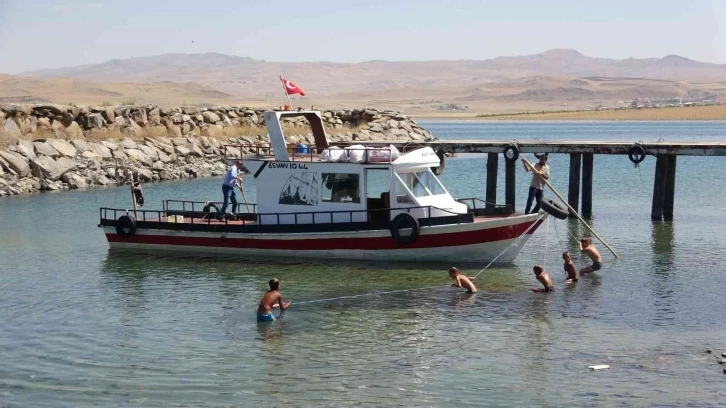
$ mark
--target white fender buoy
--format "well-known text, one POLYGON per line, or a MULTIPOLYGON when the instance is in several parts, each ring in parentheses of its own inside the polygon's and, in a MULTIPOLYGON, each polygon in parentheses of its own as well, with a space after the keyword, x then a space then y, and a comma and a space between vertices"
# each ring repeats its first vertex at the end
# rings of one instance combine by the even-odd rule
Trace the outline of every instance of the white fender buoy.
POLYGON ((597 370, 608 369, 611 367, 608 365, 592 365, 594 366, 589 366, 589 369, 592 370, 597 370))

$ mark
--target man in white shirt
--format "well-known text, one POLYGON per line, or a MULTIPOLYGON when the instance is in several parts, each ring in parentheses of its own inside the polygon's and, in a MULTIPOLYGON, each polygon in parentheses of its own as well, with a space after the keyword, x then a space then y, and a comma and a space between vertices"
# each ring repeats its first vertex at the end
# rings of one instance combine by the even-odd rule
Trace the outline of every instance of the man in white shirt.
MULTIPOLYGON (((532 177, 526 206, 525 210, 525 214, 529 214, 533 199, 536 199, 536 204, 531 213, 537 213, 540 209, 540 203, 542 199, 545 181, 549 179, 549 167, 546 163, 548 158, 546 153, 539 156, 539 162, 534 165, 533 173, 532 177)), ((526 165, 523 159, 523 165, 526 171, 530 172, 531 168, 526 165)))
POLYGON ((220 215, 223 216, 226 214, 226 210, 230 200, 232 204, 232 213, 236 213, 238 203, 235 195, 234 188, 236 185, 243 189, 243 179, 241 175, 241 171, 243 167, 242 161, 238 160, 235 164, 230 167, 224 178, 222 189, 224 197, 223 204, 220 215))

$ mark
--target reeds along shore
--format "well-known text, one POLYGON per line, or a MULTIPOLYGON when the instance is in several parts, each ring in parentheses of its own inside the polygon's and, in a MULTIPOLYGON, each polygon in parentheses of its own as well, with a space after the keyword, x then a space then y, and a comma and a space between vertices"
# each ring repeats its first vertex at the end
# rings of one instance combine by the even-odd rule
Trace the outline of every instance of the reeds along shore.
MULTIPOLYGON (((221 145, 234 144, 250 146, 247 152, 237 151, 238 156, 247 153, 255 146, 268 144, 262 110, 239 107, 196 108, 192 107, 159 108, 155 106, 85 107, 50 105, 0 105, 0 196, 13 195, 41 190, 53 190, 83 188, 114 183, 116 163, 127 163, 137 171, 143 182, 223 175, 227 165, 221 153, 221 145)), ((430 134, 409 117, 397 112, 361 109, 322 112, 331 142, 382 140, 417 142, 433 139, 430 134)), ((286 119, 283 123, 289 143, 313 143, 312 135, 303 117, 286 119)))

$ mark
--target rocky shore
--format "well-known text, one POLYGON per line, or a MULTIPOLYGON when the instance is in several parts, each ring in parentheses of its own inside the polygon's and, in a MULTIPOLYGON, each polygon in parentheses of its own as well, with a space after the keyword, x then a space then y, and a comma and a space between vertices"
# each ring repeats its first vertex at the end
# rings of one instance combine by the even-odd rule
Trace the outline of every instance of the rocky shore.
MULTIPOLYGON (((228 167, 221 153, 222 145, 233 144, 250 146, 239 150, 231 148, 230 153, 241 155, 251 152, 255 146, 268 143, 262 110, 243 107, 223 107, 201 108, 192 107, 122 106, 83 107, 44 104, 40 105, 0 105, 0 197, 47 190, 88 188, 116 183, 116 168, 122 163, 137 172, 142 182, 222 176, 228 167)), ((432 139, 430 133, 416 124, 411 118, 398 112, 369 109, 322 111, 330 142, 380 140, 419 142, 432 139)), ((312 143, 312 135, 303 117, 283 122, 289 143, 312 143)))

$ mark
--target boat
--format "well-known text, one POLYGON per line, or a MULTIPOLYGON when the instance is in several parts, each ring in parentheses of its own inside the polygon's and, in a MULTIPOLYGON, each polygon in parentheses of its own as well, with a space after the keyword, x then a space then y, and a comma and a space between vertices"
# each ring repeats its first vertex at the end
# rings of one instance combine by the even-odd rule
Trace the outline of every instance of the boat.
MULTIPOLYGON (((230 255, 241 259, 256 258, 275 260, 326 259, 385 261, 497 262, 510 263, 542 222, 544 214, 515 213, 510 205, 493 205, 476 198, 454 199, 434 172, 441 164, 441 159, 429 146, 401 152, 392 146, 375 148, 357 145, 340 148, 329 144, 320 111, 267 111, 264 116, 270 143, 254 145, 228 145, 222 151, 229 164, 241 159, 256 190, 257 203, 240 203, 235 213, 222 215, 213 211, 219 206, 207 201, 164 200, 161 210, 100 208, 100 225, 111 249, 194 252, 230 255), (287 144, 282 125, 284 120, 303 116, 310 124, 314 141, 313 145, 287 144)), ((132 189, 132 197, 142 196, 137 182, 132 189)))

